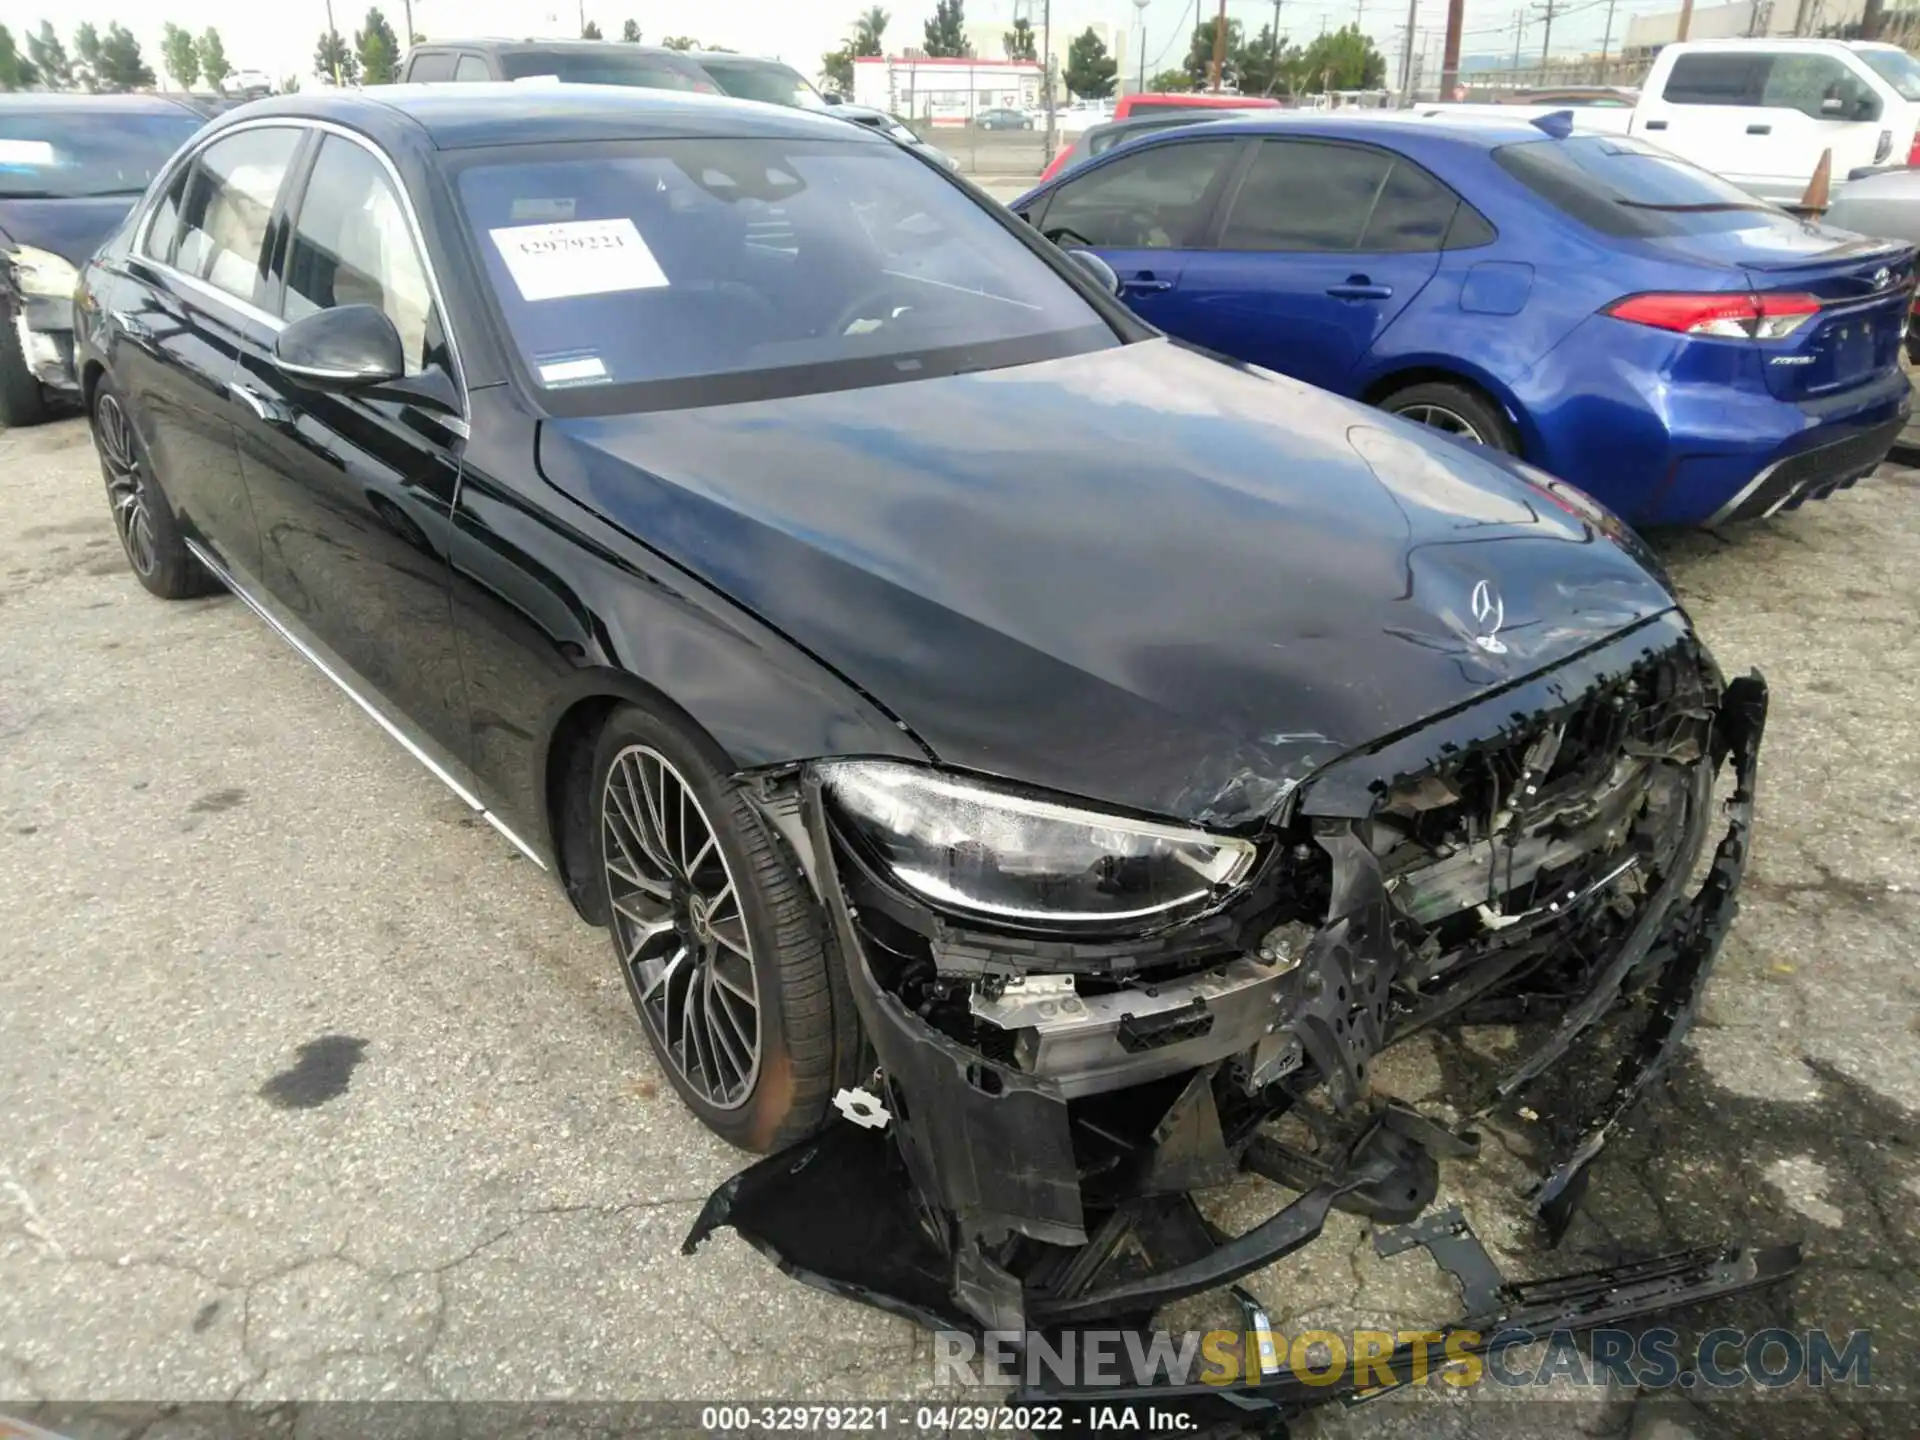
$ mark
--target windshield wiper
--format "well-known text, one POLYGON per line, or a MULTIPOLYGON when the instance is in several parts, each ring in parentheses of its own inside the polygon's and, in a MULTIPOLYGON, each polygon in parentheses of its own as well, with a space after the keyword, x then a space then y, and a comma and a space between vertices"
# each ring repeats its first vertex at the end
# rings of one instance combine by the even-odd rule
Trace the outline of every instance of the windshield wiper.
POLYGON ((39 190, 32 191, 0 191, 0 200, 69 198, 55 192, 39 190))

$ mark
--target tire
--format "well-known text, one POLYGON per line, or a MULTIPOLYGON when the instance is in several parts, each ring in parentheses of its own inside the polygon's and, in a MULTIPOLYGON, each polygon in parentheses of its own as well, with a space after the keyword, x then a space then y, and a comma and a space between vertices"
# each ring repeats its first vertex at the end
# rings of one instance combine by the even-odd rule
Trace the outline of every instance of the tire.
POLYGON ((96 386, 89 408, 89 417, 117 535, 136 578, 152 595, 169 600, 193 598, 219 591, 220 583, 186 548, 177 523, 122 398, 110 382, 103 378, 96 386))
POLYGON ((1453 382, 1421 382, 1393 392, 1376 402, 1378 408, 1459 437, 1472 440, 1507 454, 1520 455, 1520 443, 1509 420, 1489 398, 1479 391, 1453 382))
POLYGON ((49 418, 49 409, 44 389, 30 372, 21 349, 19 336, 9 316, 0 327, 0 427, 21 428, 42 424, 49 418))
POLYGON ((597 741, 591 774, 595 844, 615 957, 653 1054, 684 1102, 713 1132, 742 1149, 763 1153, 797 1142, 819 1129, 828 1116, 839 1061, 834 1000, 820 921, 804 880, 750 803, 725 780, 726 760, 711 746, 638 706, 623 706, 610 715, 597 741), (743 1002, 753 995, 751 1025, 743 1002))

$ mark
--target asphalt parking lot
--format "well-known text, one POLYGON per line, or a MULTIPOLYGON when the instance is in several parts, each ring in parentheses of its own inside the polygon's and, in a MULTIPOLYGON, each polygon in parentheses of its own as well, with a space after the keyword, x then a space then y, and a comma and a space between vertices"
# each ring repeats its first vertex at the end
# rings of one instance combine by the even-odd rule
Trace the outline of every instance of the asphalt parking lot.
MULTIPOLYGON (((920 1397, 930 1392, 931 1345, 912 1325, 792 1283, 727 1231, 692 1259, 677 1252, 702 1200, 741 1160, 693 1122, 653 1067, 601 934, 579 924, 558 891, 231 598, 165 605, 142 592, 120 558, 85 427, 70 421, 0 436, 0 1398, 18 1416, 42 1401, 920 1397)), ((1504 1266, 1531 1274, 1726 1236, 1804 1241, 1810 1260, 1791 1288, 1718 1308, 1704 1323, 1873 1330, 1876 1383, 1913 1383, 1920 1337, 1920 647, 1916 634, 1920 472, 1889 470, 1835 500, 1752 526, 1660 542, 1693 612, 1729 673, 1762 666, 1774 684, 1757 847, 1744 904, 1688 1058, 1599 1167, 1588 1209, 1558 1254, 1541 1254, 1522 1222, 1516 1137, 1444 1177, 1504 1266)), ((1319 1434, 1887 1435, 1912 1433, 1911 1416, 1853 1392, 1769 1400, 1579 1395, 1501 1411, 1510 1394, 1384 1402, 1313 1423, 1319 1434)), ((1377 1260, 1358 1221, 1338 1216, 1325 1241, 1250 1281, 1279 1324, 1429 1325, 1458 1313, 1452 1290, 1420 1254, 1377 1260)), ((1457 1046, 1396 1051, 1378 1081, 1413 1099, 1451 1096, 1514 1037, 1488 1030, 1457 1046)), ((1215 1218, 1263 1216, 1277 1192, 1252 1180, 1208 1200, 1215 1218)))

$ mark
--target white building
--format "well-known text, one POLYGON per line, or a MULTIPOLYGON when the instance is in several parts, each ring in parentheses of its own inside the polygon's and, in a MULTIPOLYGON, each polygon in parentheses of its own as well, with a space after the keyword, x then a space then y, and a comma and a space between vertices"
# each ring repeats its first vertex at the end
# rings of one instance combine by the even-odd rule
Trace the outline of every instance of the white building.
POLYGON ((980 112, 992 109, 1034 109, 1042 103, 1042 71, 1038 62, 973 59, 886 57, 856 57, 853 62, 853 103, 885 110, 900 116, 937 125, 963 125, 980 112))
MULTIPOLYGON (((1790 36, 1796 33, 1817 35, 1820 27, 1860 22, 1864 12, 1864 0, 1736 0, 1732 3, 1697 7, 1692 12, 1688 35, 1689 40, 1729 39, 1750 36, 1790 36)), ((1623 44, 1627 53, 1648 52, 1677 39, 1681 11, 1677 8, 1668 12, 1629 17, 1623 44)))

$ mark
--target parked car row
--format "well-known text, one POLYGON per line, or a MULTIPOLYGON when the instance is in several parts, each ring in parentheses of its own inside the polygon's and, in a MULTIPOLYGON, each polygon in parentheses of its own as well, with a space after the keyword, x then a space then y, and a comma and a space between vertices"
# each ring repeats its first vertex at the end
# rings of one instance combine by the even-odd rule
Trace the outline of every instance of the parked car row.
MULTIPOLYGON (((1537 227, 1434 150, 1432 168, 1330 130, 1303 157, 1281 133, 1237 120, 1098 156, 1014 213, 904 147, 826 114, 650 88, 505 82, 276 97, 219 118, 178 151, 79 276, 74 355, 113 518, 134 574, 159 598, 230 589, 558 884, 609 945, 661 1073, 716 1134, 770 1156, 713 1193, 685 1247, 729 1224, 798 1278, 942 1329, 1128 1328, 1313 1242, 1334 1207, 1397 1224, 1434 1202, 1440 1163, 1476 1152, 1452 1115, 1380 1095, 1371 1068, 1401 1038, 1498 1011, 1527 1042, 1499 1093, 1541 1123, 1541 1217, 1564 1227, 1589 1164, 1680 1046, 1737 903, 1768 693, 1759 676, 1724 679, 1644 546, 1583 493, 1512 457, 1167 339, 1095 282, 1107 267, 1040 234, 1126 226, 1132 299, 1176 240, 1251 238, 1256 265, 1300 223, 1273 194, 1314 195, 1313 238, 1378 248, 1324 268, 1336 302, 1378 303, 1437 284, 1539 345, 1517 233, 1537 227), (1233 1238, 1206 1224, 1190 1193, 1245 1171, 1279 1182, 1270 1218, 1233 1238), (1572 1042, 1604 1018, 1630 1042, 1621 1066, 1572 1042), (1324 163, 1372 156, 1371 190, 1324 163)), ((1792 1252, 1710 1249, 1626 1270, 1531 1282, 1528 1325, 1623 1321, 1770 1283, 1793 1269, 1792 1252)), ((1643 273, 1700 285, 1710 264, 1677 246, 1643 273)), ((1321 303, 1320 342, 1354 358, 1360 335, 1321 303)), ((1224 1388, 1230 1410, 1263 1404, 1257 1373, 1224 1388)), ((1687 345, 1686 326, 1607 317, 1687 345)), ((1197 275, 1233 252, 1185 250, 1197 275)))

